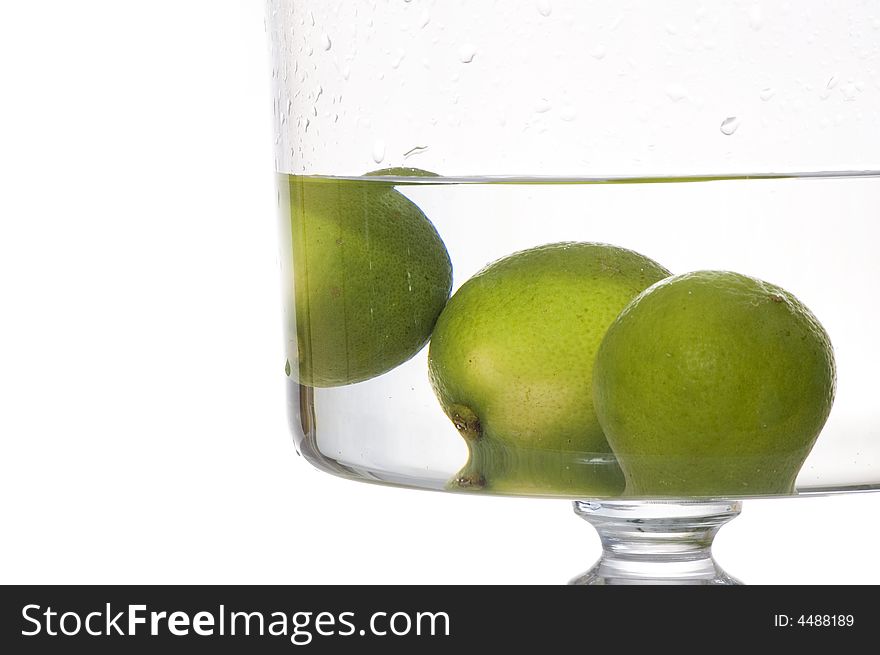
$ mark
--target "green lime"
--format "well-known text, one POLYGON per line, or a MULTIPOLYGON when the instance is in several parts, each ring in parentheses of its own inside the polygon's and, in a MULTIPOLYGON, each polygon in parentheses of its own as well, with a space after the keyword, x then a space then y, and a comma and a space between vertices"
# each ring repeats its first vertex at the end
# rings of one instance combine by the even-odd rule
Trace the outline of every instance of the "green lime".
POLYGON ((302 384, 315 387, 330 387, 355 383, 379 376, 409 359, 424 346, 449 295, 452 281, 452 267, 446 248, 432 223, 416 205, 389 185, 371 181, 292 177, 290 181, 296 324, 298 347, 298 378, 302 384))
POLYGON ((674 277, 654 285, 630 304, 609 329, 598 353, 594 370, 594 398, 599 420, 627 478, 627 495, 680 497, 785 494, 793 492, 795 478, 830 413, 835 389, 835 364, 829 337, 812 313, 791 294, 772 284, 731 272, 702 271, 674 277))
POLYGON ((435 173, 421 169, 410 167, 391 167, 370 172, 364 175, 367 177, 440 177, 435 173))
POLYGON ((623 490, 623 479, 592 407, 592 365, 602 337, 622 308, 638 293, 669 274, 662 266, 635 252, 603 244, 560 243, 520 252, 495 262, 465 283, 452 297, 436 324, 429 352, 430 379, 442 407, 467 443, 471 458, 450 486, 454 488, 477 488, 492 492, 546 495, 614 495, 623 490))

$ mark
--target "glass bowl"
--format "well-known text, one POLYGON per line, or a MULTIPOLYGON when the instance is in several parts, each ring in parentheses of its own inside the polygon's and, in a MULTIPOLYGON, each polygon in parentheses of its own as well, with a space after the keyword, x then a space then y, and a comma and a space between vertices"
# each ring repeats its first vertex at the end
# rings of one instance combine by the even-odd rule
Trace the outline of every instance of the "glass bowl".
POLYGON ((580 583, 672 582, 735 583, 711 559, 711 539, 747 498, 871 490, 880 487, 880 409, 871 390, 880 362, 877 237, 880 200, 880 10, 861 2, 630 2, 554 0, 438 2, 434 1, 269 0, 284 302, 289 416, 298 452, 326 472, 369 482, 452 492, 566 498, 599 530, 606 552, 580 583))

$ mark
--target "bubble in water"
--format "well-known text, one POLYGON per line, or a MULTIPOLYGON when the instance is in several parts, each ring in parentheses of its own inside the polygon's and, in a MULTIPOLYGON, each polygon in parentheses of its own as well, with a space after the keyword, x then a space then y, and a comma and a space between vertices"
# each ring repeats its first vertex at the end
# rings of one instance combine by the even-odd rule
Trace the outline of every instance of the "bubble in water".
POLYGON ((378 139, 374 141, 372 152, 372 156, 375 163, 379 164, 383 162, 385 158, 386 152, 386 146, 384 140, 378 139))
POLYGON ((537 0, 536 5, 537 10, 542 16, 546 17, 550 16, 552 12, 552 8, 550 0, 537 0))
POLYGON ((740 124, 739 118, 735 117, 727 117, 722 123, 720 127, 721 132, 725 135, 729 136, 734 134, 737 130, 740 124))
POLYGON ((329 36, 325 32, 321 36, 321 45, 324 51, 329 51, 332 47, 332 42, 329 36))
POLYGON ((768 87, 763 89, 760 93, 760 99, 763 101, 769 101, 774 97, 776 93, 773 88, 768 87))
POLYGON ((598 60, 602 59, 606 56, 607 52, 606 46, 603 44, 598 44, 593 47, 590 54, 594 58, 598 60))
POLYGON ((687 90, 679 84, 669 84, 665 90, 666 94, 671 101, 677 102, 683 99, 687 96, 687 90))
POLYGON ((476 55, 476 47, 471 44, 463 44, 459 49, 459 60, 463 63, 467 64, 472 62, 476 55))

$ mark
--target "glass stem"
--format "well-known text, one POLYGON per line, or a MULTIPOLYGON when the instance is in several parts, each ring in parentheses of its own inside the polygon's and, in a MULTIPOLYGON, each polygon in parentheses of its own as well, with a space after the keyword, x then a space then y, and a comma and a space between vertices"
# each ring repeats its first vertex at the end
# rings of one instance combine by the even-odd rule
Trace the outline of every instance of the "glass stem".
POLYGON ((742 584, 722 570, 714 560, 711 549, 714 538, 720 528, 741 513, 741 503, 724 501, 621 501, 595 502, 575 501, 574 508, 576 513, 595 527, 599 534, 603 548, 603 555, 591 570, 570 582, 577 585, 620 584, 742 584))

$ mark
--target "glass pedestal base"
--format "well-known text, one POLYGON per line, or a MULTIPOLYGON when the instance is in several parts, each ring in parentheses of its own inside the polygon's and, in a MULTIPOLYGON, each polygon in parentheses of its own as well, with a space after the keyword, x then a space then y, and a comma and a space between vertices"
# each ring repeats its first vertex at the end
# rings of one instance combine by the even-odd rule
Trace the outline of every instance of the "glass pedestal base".
POLYGON ((741 503, 721 501, 619 501, 595 502, 575 501, 574 506, 575 513, 596 527, 602 543, 604 553, 594 567, 571 581, 573 585, 636 584, 736 585, 743 584, 724 572, 713 559, 711 549, 714 538, 720 528, 741 513, 741 503))

